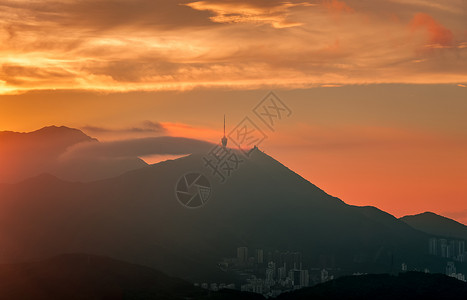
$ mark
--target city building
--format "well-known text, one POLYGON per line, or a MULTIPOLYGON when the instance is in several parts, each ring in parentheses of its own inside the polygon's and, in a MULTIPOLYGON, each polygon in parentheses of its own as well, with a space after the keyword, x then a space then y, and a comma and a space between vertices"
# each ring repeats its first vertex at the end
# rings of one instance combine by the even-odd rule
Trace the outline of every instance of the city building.
POLYGON ((256 263, 261 264, 263 264, 264 259, 263 254, 263 250, 261 249, 256 249, 255 255, 256 261, 256 263))
POLYGON ((402 263, 401 266, 401 268, 402 272, 406 272, 408 268, 407 269, 407 264, 406 263, 402 263))
POLYGON ((289 277, 291 278, 293 283, 294 289, 298 289, 309 286, 309 275, 308 270, 302 270, 294 269, 296 270, 291 270, 289 273, 289 277))
POLYGON ((238 247, 237 250, 237 255, 238 263, 241 264, 246 264, 248 261, 248 248, 246 247, 238 247))
POLYGON ((429 241, 429 254, 432 255, 438 255, 438 239, 436 238, 430 238, 429 241))

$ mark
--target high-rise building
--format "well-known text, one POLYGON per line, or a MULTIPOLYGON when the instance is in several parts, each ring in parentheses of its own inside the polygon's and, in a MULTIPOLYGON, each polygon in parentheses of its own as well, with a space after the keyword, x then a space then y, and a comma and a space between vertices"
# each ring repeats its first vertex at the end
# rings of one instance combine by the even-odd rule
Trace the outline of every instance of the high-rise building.
POLYGON ((429 254, 432 255, 438 255, 438 242, 437 238, 430 238, 429 241, 429 254))
POLYGON ((458 247, 458 251, 460 255, 461 255, 465 254, 466 250, 465 252, 465 241, 459 241, 458 247))
POLYGON ((281 253, 280 260, 280 264, 286 263, 287 272, 288 271, 296 269, 301 269, 302 267, 302 256, 300 252, 283 252, 285 253, 281 253))
POLYGON ((300 288, 300 283, 301 275, 300 270, 291 270, 289 273, 289 277, 292 279, 293 283, 294 289, 296 289, 300 288))
POLYGON ((268 269, 272 270, 273 274, 274 278, 275 277, 276 271, 276 263, 271 261, 271 262, 268 263, 268 269))
POLYGON ((439 239, 439 241, 440 253, 441 257, 446 258, 448 254, 448 249, 447 240, 445 239, 439 239))
POLYGON ((301 288, 309 286, 309 274, 308 270, 299 270, 300 274, 300 279, 299 283, 300 287, 301 288))
POLYGON ((447 258, 452 258, 457 256, 457 241, 451 240, 448 245, 447 252, 447 258))
POLYGON ((255 252, 256 256, 255 254, 256 262, 258 264, 263 264, 264 260, 263 253, 263 249, 256 249, 256 254, 255 252))
POLYGON ((246 247, 238 247, 237 250, 237 257, 238 261, 240 264, 244 264, 247 263, 248 259, 248 248, 246 247))
POLYGON ((270 268, 267 268, 265 272, 266 277, 265 280, 266 284, 270 286, 273 286, 275 281, 274 280, 274 270, 270 268))
POLYGON ((292 252, 293 263, 293 267, 301 270, 302 266, 302 256, 300 252, 294 252, 293 254, 292 252))
POLYGON ((285 279, 287 274, 286 271, 286 269, 285 262, 283 267, 279 267, 277 270, 277 279, 279 280, 283 280, 285 279))

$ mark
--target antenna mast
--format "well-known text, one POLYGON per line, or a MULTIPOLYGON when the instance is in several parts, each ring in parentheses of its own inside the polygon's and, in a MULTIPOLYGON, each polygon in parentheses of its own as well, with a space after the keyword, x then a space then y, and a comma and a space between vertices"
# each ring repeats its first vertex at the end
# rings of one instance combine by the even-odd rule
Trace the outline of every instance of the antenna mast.
POLYGON ((221 140, 222 146, 225 148, 227 145, 227 141, 228 141, 225 135, 225 113, 224 116, 224 135, 222 139, 221 140))

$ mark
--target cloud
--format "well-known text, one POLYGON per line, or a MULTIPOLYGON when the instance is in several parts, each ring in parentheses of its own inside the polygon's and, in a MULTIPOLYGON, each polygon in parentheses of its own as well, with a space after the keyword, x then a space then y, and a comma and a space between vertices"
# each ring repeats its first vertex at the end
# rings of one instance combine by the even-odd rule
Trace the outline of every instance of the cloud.
POLYGON ((467 37, 465 33, 465 22, 458 4, 449 0, 445 10, 424 0, 414 0, 407 2, 391 0, 373 1, 334 0, 292 1, 267 0, 239 1, 228 0, 182 1, 156 0, 129 0, 5 1, 0 0, 0 44, 0 94, 19 93, 35 90, 86 90, 112 92, 179 90, 198 88, 225 88, 244 89, 267 88, 304 88, 332 85, 393 83, 437 84, 444 83, 454 84, 467 81, 467 37), (419 51, 428 47, 433 51, 419 51))
POLYGON ((60 158, 61 161, 67 161, 84 158, 95 159, 136 158, 137 157, 156 154, 161 155, 181 155, 186 154, 207 152, 213 145, 204 141, 194 139, 178 137, 162 136, 164 137, 158 137, 134 139, 105 142, 95 142, 83 143, 70 147, 60 158))
MULTIPOLYGON (((53 126, 29 133, 4 132, 0 136, 4 146, 0 148, 0 168, 4 171, 0 172, 0 182, 15 182, 44 173, 52 174, 66 180, 77 181, 90 181, 117 176, 129 171, 147 166, 142 157, 154 155, 165 156, 176 155, 186 155, 194 153, 207 153, 214 144, 198 139, 166 136, 142 138, 122 139, 117 141, 101 142, 90 138, 78 130, 65 127, 58 128, 53 126)), ((161 128, 165 131, 165 127, 158 123, 146 121, 142 128, 129 128, 130 131, 150 130, 159 133, 161 128)), ((112 131, 116 129, 106 128, 94 128, 98 131, 112 131)))
POLYGON ((169 157, 199 153, 206 153, 212 148, 213 144, 201 140, 179 137, 162 136, 162 137, 141 138, 104 142, 87 142, 74 145, 69 148, 56 159, 54 170, 52 173, 63 179, 74 181, 90 181, 113 177, 135 169, 143 168, 148 165, 142 159, 156 155, 160 157, 169 157))
POLYGON ((290 8, 302 6, 312 6, 316 5, 308 2, 295 3, 272 1, 198 1, 185 4, 188 6, 196 10, 213 12, 215 15, 209 18, 214 22, 221 23, 241 23, 268 24, 275 28, 284 28, 298 26, 302 25, 302 23, 293 22, 288 20, 289 12, 290 8))
POLYGON ((163 124, 147 120, 142 123, 142 126, 137 127, 119 128, 114 128, 94 126, 85 126, 80 128, 86 132, 95 133, 161 133, 161 134, 166 132, 166 129, 163 124))
POLYGON ((429 45, 438 46, 452 46, 454 41, 452 40, 454 39, 452 31, 444 27, 431 16, 425 13, 417 13, 414 17, 410 24, 411 29, 414 31, 422 29, 426 31, 428 35, 428 41, 429 45))
POLYGON ((335 0, 324 0, 323 3, 323 5, 333 12, 345 12, 350 13, 354 12, 354 9, 347 5, 348 4, 343 1, 335 0))

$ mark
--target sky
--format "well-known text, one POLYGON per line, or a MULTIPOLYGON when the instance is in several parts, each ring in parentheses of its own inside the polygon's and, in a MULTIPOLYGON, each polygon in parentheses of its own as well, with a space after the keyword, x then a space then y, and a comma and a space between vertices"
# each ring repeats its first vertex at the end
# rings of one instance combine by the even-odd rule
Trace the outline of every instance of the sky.
POLYGON ((432 211, 448 216, 467 224, 467 119, 467 0, 416 0, 278 1, 270 0, 236 1, 166 1, 120 0, 0 1, 0 130, 31 131, 50 125, 64 125, 80 129, 99 140, 131 139, 150 136, 179 136, 218 142, 222 134, 223 114, 227 115, 227 131, 231 130, 247 115, 268 135, 260 148, 326 191, 350 204, 375 206, 397 216, 432 211), (252 110, 269 92, 273 91, 291 109, 291 115, 277 124, 273 132, 256 119, 252 110))

